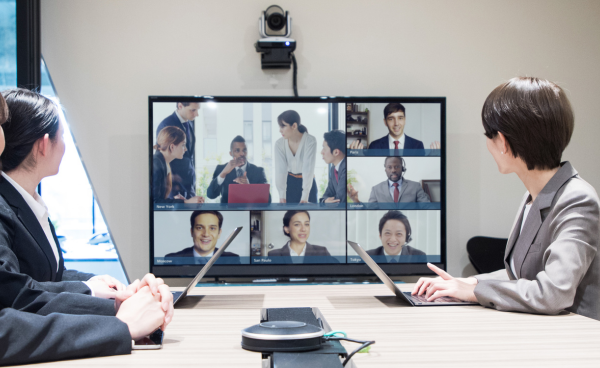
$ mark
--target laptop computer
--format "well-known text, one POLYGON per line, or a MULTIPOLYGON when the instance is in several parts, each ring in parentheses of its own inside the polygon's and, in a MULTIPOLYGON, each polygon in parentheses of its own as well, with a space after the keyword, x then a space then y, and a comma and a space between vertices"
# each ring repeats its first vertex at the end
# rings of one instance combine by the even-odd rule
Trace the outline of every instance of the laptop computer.
POLYGON ((246 184, 242 185, 236 184, 230 184, 229 186, 228 203, 268 203, 269 197, 270 184, 246 184))
POLYGON ((172 292, 173 296, 173 305, 184 298, 187 294, 200 280, 204 276, 223 253, 225 250, 236 237, 242 229, 244 227, 240 226, 240 227, 235 228, 219 249, 202 268, 186 288, 181 292, 172 292))
POLYGON ((478 305, 480 303, 463 301, 452 297, 441 297, 433 301, 428 301, 424 295, 419 296, 415 295, 411 295, 411 292, 402 292, 390 278, 357 242, 348 241, 348 243, 386 286, 404 303, 413 306, 438 306, 461 305, 478 305))

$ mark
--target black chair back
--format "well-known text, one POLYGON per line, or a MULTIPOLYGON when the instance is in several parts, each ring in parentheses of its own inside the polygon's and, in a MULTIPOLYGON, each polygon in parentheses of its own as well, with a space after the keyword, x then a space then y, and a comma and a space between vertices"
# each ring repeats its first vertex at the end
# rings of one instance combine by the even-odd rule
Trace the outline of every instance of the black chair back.
POLYGON ((467 243, 467 251, 470 261, 478 273, 487 273, 499 270, 505 268, 504 261, 505 250, 508 239, 504 238, 496 238, 477 236, 470 239, 467 243))

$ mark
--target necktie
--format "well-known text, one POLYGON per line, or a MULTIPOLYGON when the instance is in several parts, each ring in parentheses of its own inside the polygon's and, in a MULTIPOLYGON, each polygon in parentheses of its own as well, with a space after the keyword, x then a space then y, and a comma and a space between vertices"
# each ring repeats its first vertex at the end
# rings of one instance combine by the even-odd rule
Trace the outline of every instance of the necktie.
POLYGON ((241 168, 237 168, 236 171, 237 177, 241 177, 243 174, 243 172, 241 168))
POLYGON ((393 142, 395 146, 396 151, 398 148, 399 150, 399 141, 395 141, 393 142))
POLYGON ((398 183, 393 183, 394 189, 394 202, 397 203, 399 199, 399 196, 398 183))
POLYGON ((191 146, 192 142, 191 122, 192 121, 188 121, 183 124, 183 125, 185 129, 186 139, 186 146, 187 150, 191 152, 192 148, 191 146))
POLYGON ((337 169, 334 168, 334 173, 336 181, 337 182, 339 182, 338 172, 337 169))

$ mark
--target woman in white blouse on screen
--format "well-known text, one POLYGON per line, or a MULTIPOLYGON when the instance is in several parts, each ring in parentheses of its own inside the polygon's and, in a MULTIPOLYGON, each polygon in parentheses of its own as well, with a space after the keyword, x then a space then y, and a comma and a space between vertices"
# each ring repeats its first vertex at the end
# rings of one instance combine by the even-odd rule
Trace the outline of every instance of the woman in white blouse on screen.
POLYGON ((316 138, 308 133, 307 128, 301 124, 300 114, 293 110, 287 110, 278 116, 278 122, 282 136, 275 144, 275 170, 276 184, 281 203, 317 203, 317 188, 314 173, 316 161, 317 143, 316 138))

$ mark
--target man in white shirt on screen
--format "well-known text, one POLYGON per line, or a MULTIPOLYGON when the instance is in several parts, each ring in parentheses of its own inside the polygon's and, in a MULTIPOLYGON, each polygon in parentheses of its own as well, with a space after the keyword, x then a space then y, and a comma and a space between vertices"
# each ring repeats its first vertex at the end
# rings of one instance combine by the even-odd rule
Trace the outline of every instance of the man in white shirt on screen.
MULTIPOLYGON (((217 211, 210 211, 198 210, 193 212, 190 218, 191 227, 190 231, 193 242, 193 246, 184 249, 178 252, 167 254, 164 258, 181 257, 193 257, 196 264, 205 264, 219 250, 216 246, 217 242, 221 235, 222 231, 223 217, 221 213, 217 211)), ((225 251, 220 257, 237 257, 237 260, 230 259, 222 263, 233 264, 240 264, 239 255, 234 253, 225 251)))

